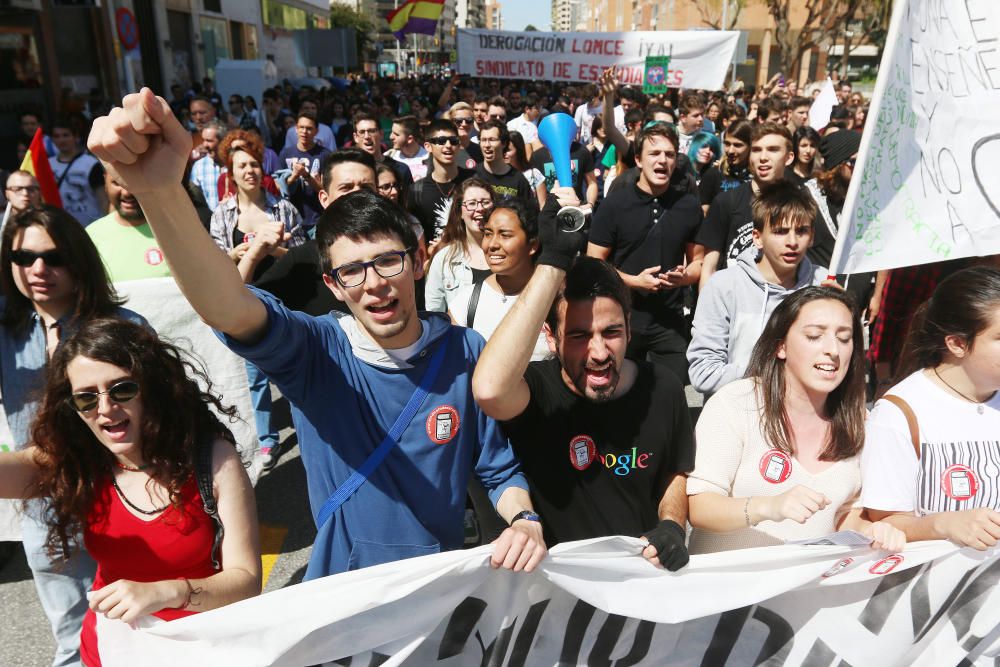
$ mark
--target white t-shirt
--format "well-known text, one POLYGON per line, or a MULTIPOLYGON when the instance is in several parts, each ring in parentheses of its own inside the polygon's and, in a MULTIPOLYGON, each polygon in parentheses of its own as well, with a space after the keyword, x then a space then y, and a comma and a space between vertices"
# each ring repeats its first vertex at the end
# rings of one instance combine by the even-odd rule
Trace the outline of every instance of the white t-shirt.
POLYGON ((876 403, 866 422, 866 443, 861 457, 863 486, 862 500, 865 507, 886 511, 913 512, 917 515, 989 507, 1000 511, 1000 393, 981 406, 959 398, 937 385, 920 370, 886 392, 906 400, 917 418, 921 456, 917 459, 905 417, 898 407, 882 399, 876 403))
POLYGON ((526 145, 530 145, 538 139, 538 135, 537 126, 533 123, 525 118, 523 114, 507 122, 507 129, 511 132, 516 131, 520 133, 526 145))
POLYGON ((406 165, 410 170, 414 182, 423 178, 428 174, 428 167, 427 160, 428 152, 422 145, 415 156, 411 157, 407 157, 396 149, 391 149, 385 153, 387 156, 406 165))
POLYGON ((859 456, 844 459, 814 473, 807 470, 794 458, 773 448, 762 432, 762 409, 758 402, 754 379, 741 379, 725 385, 706 403, 697 423, 695 432, 697 443, 695 469, 688 475, 687 492, 689 496, 705 492, 738 498, 781 495, 799 484, 826 495, 831 501, 830 505, 814 514, 803 524, 793 521, 763 521, 755 526, 724 533, 715 533, 697 528, 692 531, 689 547, 690 553, 711 553, 735 549, 781 544, 785 541, 820 537, 834 532, 842 516, 857 506, 861 482, 859 456))
MULTIPOLYGON (((483 335, 486 340, 490 338, 504 317, 516 303, 517 295, 504 296, 487 282, 482 287, 477 307, 473 329, 483 335)), ((468 327, 467 318, 469 304, 475 285, 466 285, 458 289, 449 303, 449 312, 458 325, 468 327)), ((531 357, 531 361, 543 360, 552 356, 547 344, 544 332, 539 331, 531 357)))

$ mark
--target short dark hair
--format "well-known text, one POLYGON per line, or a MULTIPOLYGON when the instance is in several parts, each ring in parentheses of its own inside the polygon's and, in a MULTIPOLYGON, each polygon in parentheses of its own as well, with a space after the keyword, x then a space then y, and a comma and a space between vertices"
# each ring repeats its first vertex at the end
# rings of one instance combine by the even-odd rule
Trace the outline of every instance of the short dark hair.
POLYGON ((50 128, 50 132, 52 132, 57 128, 68 129, 74 136, 79 136, 79 132, 76 126, 68 115, 58 115, 51 124, 50 128))
POLYGON ((649 137, 658 136, 667 138, 672 144, 675 150, 679 151, 679 140, 676 130, 670 123, 662 122, 655 122, 642 128, 637 136, 635 140, 635 151, 637 158, 641 157, 643 148, 649 137))
POLYGON ((400 125, 407 134, 414 137, 418 142, 420 139, 420 132, 419 125, 415 116, 409 115, 396 118, 392 121, 394 125, 400 125))
POLYGON ((807 189, 791 181, 779 180, 762 188, 760 192, 751 205, 753 228, 760 233, 766 228, 770 229, 789 220, 795 223, 813 225, 818 211, 816 202, 807 189))
POLYGON ((813 101, 808 98, 801 96, 795 96, 791 98, 788 104, 788 109, 794 110, 794 109, 805 106, 807 107, 811 107, 813 101))
POLYGON ((365 110, 359 110, 352 116, 352 130, 356 131, 358 124, 363 121, 370 121, 375 122, 377 128, 381 130, 377 117, 373 114, 365 110))
POLYGON ((493 97, 489 99, 489 106, 497 106, 501 107, 505 109, 505 112, 508 108, 508 104, 507 99, 503 97, 498 95, 493 97))
POLYGON ((456 135, 459 133, 454 122, 448 119, 442 118, 438 118, 433 120, 432 120, 423 133, 425 138, 428 138, 439 132, 445 132, 456 135))
POLYGON ((507 210, 513 212, 518 219, 529 241, 538 238, 538 214, 533 209, 529 207, 522 201, 514 197, 506 196, 496 200, 490 213, 490 217, 498 210, 507 210))
POLYGON ((490 96, 483 94, 477 94, 473 101, 473 105, 478 104, 484 104, 484 103, 488 105, 490 100, 490 96))
POLYGON ((767 135, 778 135, 782 137, 786 140, 789 151, 792 151, 793 147, 792 135, 786 126, 782 124, 771 122, 767 122, 754 125, 751 134, 751 145, 755 142, 767 135))
POLYGON ((618 272, 611 264, 596 258, 581 256, 575 262, 567 274, 563 286, 557 294, 545 320, 553 334, 557 333, 559 325, 559 307, 562 302, 590 301, 600 297, 610 298, 621 306, 627 323, 631 309, 631 294, 618 272))
POLYGON ((509 146, 510 138, 510 134, 506 124, 501 121, 491 119, 483 123, 483 124, 480 128, 480 138, 483 131, 488 130, 495 129, 499 130, 499 137, 501 145, 505 150, 509 146))
POLYGON ((327 207, 320 216, 316 229, 316 239, 324 273, 329 273, 333 268, 329 250, 340 237, 345 237, 352 241, 370 240, 383 237, 398 238, 409 252, 411 258, 415 257, 418 242, 415 231, 407 219, 404 211, 392 202, 367 189, 363 189, 340 197, 327 207))
POLYGON ((321 161, 320 172, 322 176, 322 185, 325 191, 329 188, 331 182, 333 168, 340 164, 347 163, 359 163, 371 169, 374 174, 376 164, 373 156, 368 152, 355 148, 347 148, 327 153, 321 161))
POLYGON ((209 105, 214 107, 213 103, 208 98, 203 95, 195 95, 190 98, 188 102, 189 109, 192 103, 196 102, 203 102, 209 105))
POLYGON ((689 93, 683 97, 680 101, 679 107, 680 115, 685 116, 694 111, 700 111, 704 112, 706 105, 704 98, 700 95, 696 93, 689 93))
POLYGON ((758 106, 757 118, 762 121, 767 119, 773 113, 783 113, 788 109, 783 101, 775 96, 771 96, 761 101, 758 106))
POLYGON ((319 122, 316 114, 312 112, 306 111, 299 111, 296 115, 296 126, 301 118, 305 118, 313 122, 314 126, 315 124, 318 129, 319 122))

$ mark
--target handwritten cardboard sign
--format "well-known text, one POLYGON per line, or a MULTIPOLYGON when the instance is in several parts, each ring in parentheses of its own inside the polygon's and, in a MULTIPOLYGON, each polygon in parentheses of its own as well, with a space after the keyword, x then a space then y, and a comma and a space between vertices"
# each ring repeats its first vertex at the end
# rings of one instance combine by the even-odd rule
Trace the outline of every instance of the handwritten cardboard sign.
POLYGON ((1000 253, 1000 114, 1000 3, 988 1, 905 0, 896 4, 856 170, 847 196, 838 234, 838 247, 831 264, 842 274, 924 264, 944 260, 1000 253))

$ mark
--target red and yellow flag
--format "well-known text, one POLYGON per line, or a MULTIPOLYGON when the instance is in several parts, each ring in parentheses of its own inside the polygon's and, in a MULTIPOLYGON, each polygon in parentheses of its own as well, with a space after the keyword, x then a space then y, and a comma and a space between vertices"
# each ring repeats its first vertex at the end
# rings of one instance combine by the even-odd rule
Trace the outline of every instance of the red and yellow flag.
POLYGON ((42 128, 37 128, 28 150, 19 169, 32 173, 39 183, 42 200, 47 204, 62 207, 61 199, 56 181, 44 146, 42 128))

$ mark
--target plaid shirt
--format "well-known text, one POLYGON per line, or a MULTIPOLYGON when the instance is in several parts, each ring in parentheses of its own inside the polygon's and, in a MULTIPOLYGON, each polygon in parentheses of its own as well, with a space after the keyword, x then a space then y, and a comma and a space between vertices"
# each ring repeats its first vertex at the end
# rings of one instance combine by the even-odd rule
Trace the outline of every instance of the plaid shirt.
POLYGON ((211 155, 206 155, 195 162, 192 166, 190 177, 190 182, 200 188, 204 196, 209 209, 214 212, 219 207, 219 199, 217 186, 219 178, 224 170, 215 161, 211 155))
MULTIPOLYGON (((289 248, 303 244, 308 238, 302 225, 301 216, 297 210, 289 201, 275 197, 269 193, 265 192, 266 198, 265 210, 269 219, 275 221, 280 220, 291 237, 287 244, 289 248)), ((234 248, 233 231, 237 226, 239 214, 237 196, 232 196, 223 201, 213 213, 210 224, 210 234, 218 246, 227 253, 234 248)))

